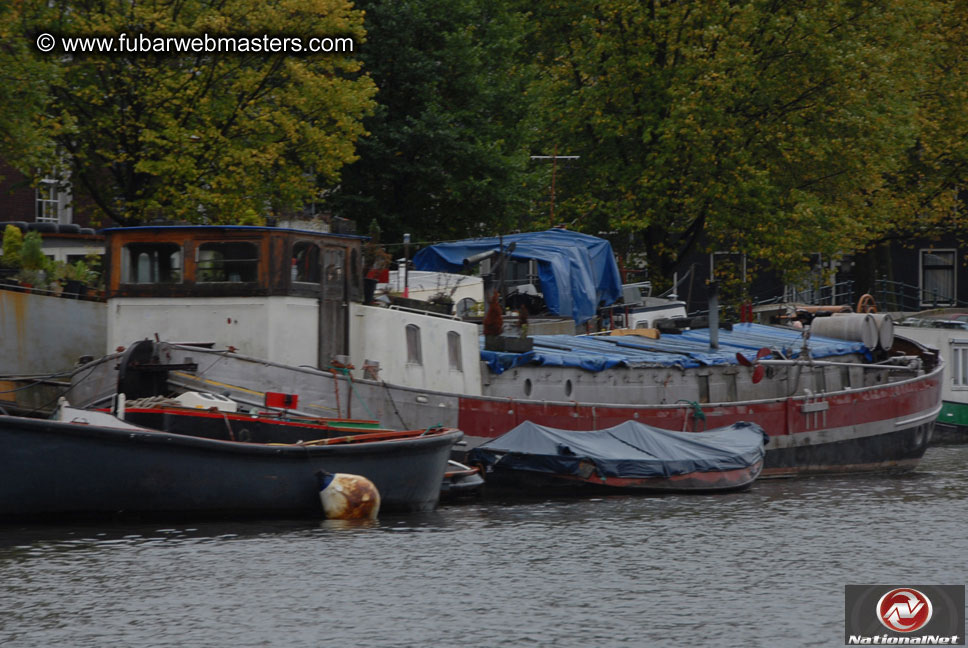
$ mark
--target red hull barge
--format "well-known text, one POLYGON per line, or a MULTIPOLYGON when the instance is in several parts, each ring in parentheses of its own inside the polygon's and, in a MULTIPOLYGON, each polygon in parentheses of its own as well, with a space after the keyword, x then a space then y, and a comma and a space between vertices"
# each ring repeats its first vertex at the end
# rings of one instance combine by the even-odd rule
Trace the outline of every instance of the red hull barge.
MULTIPOLYGON (((703 405, 702 410, 708 428, 727 426, 742 421, 756 422, 770 437, 762 477, 914 468, 926 450, 940 406, 942 369, 940 365, 930 373, 901 382, 875 387, 809 397, 703 405)), ((633 419, 655 427, 674 430, 693 429, 695 409, 684 405, 636 405, 539 403, 524 400, 460 397, 458 426, 470 440, 494 438, 525 421, 562 429, 600 429, 633 419)))

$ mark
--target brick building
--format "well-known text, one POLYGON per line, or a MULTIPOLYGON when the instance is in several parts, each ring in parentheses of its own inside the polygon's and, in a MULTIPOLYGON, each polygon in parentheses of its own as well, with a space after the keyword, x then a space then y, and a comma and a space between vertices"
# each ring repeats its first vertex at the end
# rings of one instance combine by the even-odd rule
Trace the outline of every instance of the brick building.
POLYGON ((0 238, 7 223, 14 223, 23 231, 36 230, 43 236, 45 253, 56 260, 70 262, 82 259, 91 254, 103 254, 105 240, 92 226, 93 209, 79 201, 75 204, 69 185, 55 178, 45 177, 35 183, 19 171, 0 160, 0 238))

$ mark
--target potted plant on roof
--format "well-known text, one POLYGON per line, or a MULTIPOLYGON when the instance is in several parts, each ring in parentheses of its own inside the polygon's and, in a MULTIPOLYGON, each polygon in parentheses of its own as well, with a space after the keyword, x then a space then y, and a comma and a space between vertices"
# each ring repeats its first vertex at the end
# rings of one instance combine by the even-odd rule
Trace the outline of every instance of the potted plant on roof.
POLYGON ((33 289, 41 290, 47 287, 47 272, 51 265, 51 261, 44 255, 42 247, 42 237, 38 231, 30 231, 23 238, 21 253, 21 264, 19 272, 15 276, 21 286, 29 291, 33 289))
POLYGON ((64 292, 65 297, 75 298, 82 297, 87 293, 88 288, 96 282, 97 278, 97 274, 84 260, 79 260, 74 263, 66 265, 63 271, 63 276, 65 281, 64 292))
POLYGON ((21 255, 23 239, 21 231, 19 228, 13 225, 7 225, 3 231, 2 252, 0 255, 0 282, 7 284, 14 283, 12 277, 17 274, 21 266, 21 255))
POLYGON ((533 339, 526 336, 526 327, 521 336, 503 336, 503 319, 502 308, 498 294, 496 290, 492 294, 482 324, 485 341, 485 350, 518 353, 528 352, 533 349, 533 339))

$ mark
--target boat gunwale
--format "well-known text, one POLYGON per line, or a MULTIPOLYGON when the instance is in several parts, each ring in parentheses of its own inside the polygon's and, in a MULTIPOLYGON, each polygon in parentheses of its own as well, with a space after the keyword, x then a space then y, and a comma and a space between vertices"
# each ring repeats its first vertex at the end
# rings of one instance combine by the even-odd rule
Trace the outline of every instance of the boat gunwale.
POLYGON ((215 439, 172 433, 146 428, 115 428, 104 426, 53 420, 0 415, 0 433, 17 434, 35 432, 75 437, 94 437, 107 441, 170 445, 174 447, 189 448, 205 451, 255 455, 280 455, 303 458, 307 456, 342 454, 364 454, 375 451, 419 449, 445 443, 454 444, 462 438, 463 434, 458 428, 439 428, 421 432, 415 430, 413 436, 396 439, 324 444, 297 443, 285 444, 256 443, 215 439))
MULTIPOLYGON (((188 407, 164 406, 151 406, 149 407, 126 407, 125 412, 140 413, 167 414, 177 416, 187 416, 244 422, 259 422, 287 427, 318 429, 333 431, 358 431, 362 433, 393 432, 405 432, 381 427, 357 427, 353 424, 378 425, 378 421, 371 419, 354 419, 340 418, 328 419, 318 416, 318 422, 307 421, 303 420, 298 421, 273 418, 273 412, 268 412, 268 415, 252 415, 237 411, 233 412, 209 409, 205 410, 188 407)), ((95 411, 109 413, 109 409, 99 409, 95 411)), ((406 430, 413 433, 418 430, 406 430)))
MULTIPOLYGON (((692 403, 667 403, 663 404, 641 403, 607 403, 580 401, 560 401, 492 396, 482 394, 472 395, 417 388, 365 378, 352 378, 352 382, 370 385, 379 388, 383 387, 410 393, 451 398, 481 400, 495 402, 508 402, 571 407, 590 407, 614 409, 636 408, 642 410, 692 410, 692 403)), ((813 401, 817 399, 859 394, 926 381, 942 374, 945 365, 944 358, 939 355, 934 369, 925 373, 900 380, 877 385, 772 398, 700 403, 704 409, 782 403, 789 401, 813 401)), ((347 376, 304 366, 295 366, 263 360, 232 351, 208 349, 162 342, 181 351, 197 351, 219 355, 224 355, 259 364, 315 376, 347 380, 347 376)), ((203 376, 186 372, 174 371, 172 373, 196 380, 205 380, 203 376)), ((853 363, 843 363, 848 367, 853 363)), ((885 365, 885 370, 891 366, 885 365)))

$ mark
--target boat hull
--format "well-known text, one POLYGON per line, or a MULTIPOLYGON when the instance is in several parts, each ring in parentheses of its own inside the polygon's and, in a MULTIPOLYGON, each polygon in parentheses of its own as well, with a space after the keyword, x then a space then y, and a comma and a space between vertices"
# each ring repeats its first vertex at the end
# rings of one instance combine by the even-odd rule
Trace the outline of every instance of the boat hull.
MULTIPOLYGON (((438 425, 458 428, 464 433, 465 451, 503 434, 526 421, 565 430, 597 430, 633 420, 672 431, 700 431, 747 421, 759 424, 770 436, 762 477, 914 469, 927 448, 941 405, 943 362, 933 364, 930 370, 907 379, 870 386, 782 398, 715 403, 624 404, 547 401, 486 396, 471 396, 409 387, 268 362, 239 354, 162 343, 159 354, 168 362, 179 363, 189 358, 198 364, 197 372, 171 371, 167 382, 172 390, 195 389, 229 394, 235 400, 259 405, 266 390, 299 393, 302 411, 311 415, 344 416, 363 415, 385 426, 408 429, 438 425)), ((112 387, 111 373, 116 362, 106 361, 97 368, 79 370, 91 383, 74 385, 74 395, 87 394, 82 404, 94 404, 105 387, 112 387)))
POLYGON ((913 469, 928 447, 940 405, 941 367, 928 374, 905 381, 876 387, 805 397, 701 406, 704 420, 697 422, 695 408, 679 406, 638 406, 538 403, 522 401, 461 398, 458 424, 470 443, 495 437, 524 421, 561 429, 601 429, 629 420, 635 420, 664 429, 685 431, 726 426, 742 421, 758 423, 770 435, 762 477, 780 477, 817 474, 913 469))
POLYGON ((644 494, 683 493, 705 493, 735 491, 749 488, 761 473, 764 463, 760 461, 746 467, 731 470, 696 472, 680 475, 671 475, 666 477, 642 478, 601 477, 594 475, 586 477, 519 470, 508 470, 496 465, 487 475, 485 490, 489 492, 523 494, 573 494, 630 492, 644 494))
POLYGON ((0 416, 0 443, 5 450, 0 459, 0 519, 59 515, 150 514, 193 514, 322 515, 316 472, 322 470, 363 475, 372 481, 381 493, 383 511, 428 511, 435 507, 452 445, 461 437, 457 430, 412 439, 328 446, 274 446, 188 437, 149 430, 115 429, 90 425, 0 416))
POLYGON ((968 403, 962 403, 945 400, 935 426, 935 431, 932 437, 932 443, 939 444, 959 444, 968 443, 968 403))

